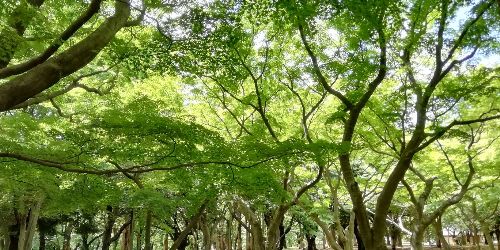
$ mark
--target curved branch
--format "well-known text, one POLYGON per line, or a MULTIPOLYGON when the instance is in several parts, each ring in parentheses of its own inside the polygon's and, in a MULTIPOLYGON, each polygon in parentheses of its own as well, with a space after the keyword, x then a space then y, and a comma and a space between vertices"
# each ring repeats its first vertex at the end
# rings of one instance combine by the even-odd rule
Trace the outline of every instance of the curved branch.
POLYGON ((431 137, 425 142, 415 149, 415 153, 422 150, 432 143, 440 138, 448 131, 453 127, 459 125, 466 125, 483 122, 490 121, 488 120, 500 119, 500 115, 495 115, 487 117, 481 117, 488 113, 483 113, 480 117, 480 118, 469 120, 461 120, 463 121, 456 120, 450 123, 450 124, 431 135, 431 137))
POLYGON ((153 164, 138 165, 119 169, 106 169, 102 170, 94 169, 85 169, 72 166, 69 164, 75 164, 78 162, 57 162, 14 153, 0 152, 0 158, 11 158, 26 162, 33 163, 46 167, 58 169, 62 171, 76 173, 100 175, 105 175, 128 172, 129 173, 144 173, 158 171, 170 171, 183 168, 201 167, 211 165, 225 165, 231 167, 236 167, 241 169, 252 168, 267 162, 278 159, 285 156, 298 154, 298 152, 287 153, 279 155, 273 156, 267 158, 248 165, 241 165, 236 163, 225 161, 205 161, 186 163, 179 164, 171 166, 149 167, 153 164))
POLYGON ((112 79, 113 83, 105 89, 101 90, 96 88, 89 87, 80 83, 79 84, 79 80, 88 77, 107 72, 111 67, 105 70, 97 71, 82 75, 78 77, 70 84, 64 87, 63 89, 49 93, 41 95, 37 95, 13 107, 12 109, 18 109, 25 108, 32 105, 39 104, 45 102, 69 92, 70 91, 75 88, 81 88, 89 92, 92 92, 102 96, 109 93, 114 86, 114 80, 117 78, 115 77, 112 79))
POLYGON ((63 78, 71 74, 85 66, 92 61, 103 48, 113 39, 115 35, 123 26, 126 23, 130 13, 128 2, 124 3, 117 0, 115 6, 115 11, 114 15, 101 24, 96 30, 82 40, 66 50, 5 83, 0 86, 0 111, 6 111, 49 88, 60 81, 63 78))
POLYGON ((314 72, 320 83, 326 91, 335 96, 348 108, 346 109, 351 109, 354 105, 341 93, 332 88, 328 83, 326 79, 322 73, 319 66, 318 61, 316 56, 312 50, 306 38, 304 30, 302 24, 299 24, 298 27, 301 39, 304 46, 310 58, 313 65, 314 72))
POLYGON ((44 62, 49 58, 70 38, 93 16, 99 11, 102 0, 92 0, 92 1, 86 11, 74 22, 40 55, 26 62, 19 64, 10 66, 0 70, 0 79, 19 74, 25 72, 30 69, 44 62))

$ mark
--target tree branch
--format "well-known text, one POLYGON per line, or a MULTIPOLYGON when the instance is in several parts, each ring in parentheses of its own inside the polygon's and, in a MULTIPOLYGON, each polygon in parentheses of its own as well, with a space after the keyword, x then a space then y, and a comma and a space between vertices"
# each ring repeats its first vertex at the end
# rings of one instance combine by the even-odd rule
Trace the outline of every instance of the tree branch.
POLYGON ((343 94, 333 89, 328 83, 326 79, 323 75, 320 69, 317 58, 313 51, 312 50, 307 40, 302 24, 299 24, 298 27, 301 39, 304 46, 310 58, 313 65, 314 72, 319 82, 323 87, 326 91, 335 96, 345 105, 347 109, 352 109, 353 105, 343 94))
POLYGON ((453 127, 455 126, 462 125, 467 125, 476 123, 485 122, 490 120, 499 119, 500 115, 495 115, 487 117, 482 117, 491 111, 483 113, 480 117, 480 118, 468 120, 455 120, 445 127, 442 128, 438 131, 431 135, 431 137, 425 142, 415 149, 415 153, 422 150, 432 143, 437 140, 441 137, 449 130, 453 127))
POLYGON ((86 11, 65 30, 44 52, 38 56, 31 59, 25 62, 20 64, 7 67, 0 70, 0 79, 19 74, 25 72, 34 67, 44 62, 49 58, 70 38, 93 16, 99 11, 102 0, 92 0, 89 6, 86 11))
POLYGON ((121 29, 128 19, 130 12, 128 2, 124 3, 118 0, 115 3, 115 10, 114 15, 109 18, 100 25, 96 30, 76 44, 64 51, 18 76, 1 85, 0 86, 0 111, 6 111, 49 88, 58 82, 63 78, 71 74, 85 66, 93 60, 97 55, 114 37, 117 32, 121 29))

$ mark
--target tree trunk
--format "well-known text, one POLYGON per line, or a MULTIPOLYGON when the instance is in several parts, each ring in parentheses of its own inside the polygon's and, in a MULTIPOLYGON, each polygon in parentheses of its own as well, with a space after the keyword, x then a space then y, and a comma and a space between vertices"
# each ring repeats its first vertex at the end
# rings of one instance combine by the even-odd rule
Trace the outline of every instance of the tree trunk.
POLYGON ((211 248, 212 240, 211 242, 212 237, 208 223, 206 220, 206 215, 201 226, 201 228, 203 236, 203 249, 206 250, 210 250, 211 248))
MULTIPOLYGON (((490 231, 488 226, 487 224, 483 222, 480 226, 481 226, 481 230, 486 240, 487 244, 489 250, 495 250, 493 240, 491 234, 490 236, 490 231)), ((500 242, 499 243, 500 245, 500 242)))
POLYGON ((142 249, 142 234, 143 230, 141 227, 136 234, 136 249, 138 249, 138 250, 142 249))
POLYGON ((316 236, 311 234, 306 234, 307 248, 307 250, 317 250, 316 243, 316 236))
POLYGON ((253 240, 251 234, 249 231, 246 231, 246 250, 253 250, 253 244, 252 246, 253 240))
POLYGON ((68 222, 65 228, 63 235, 63 250, 71 250, 70 244, 71 242, 71 235, 73 228, 73 226, 71 222, 68 222))
MULTIPOLYGON (((39 250, 45 250, 46 248, 46 236, 44 231, 43 230, 39 232, 39 250)), ((1 247, 0 249, 2 249, 1 247)))
POLYGON ((120 250, 132 250, 133 246, 133 219, 131 218, 132 221, 131 222, 125 229, 122 234, 122 238, 120 250))
POLYGON ((90 243, 88 241, 88 237, 89 237, 88 233, 83 233, 81 234, 82 242, 82 250, 90 250, 90 243))
MULTIPOLYGON (((451 248, 449 244, 445 238, 443 234, 442 221, 442 219, 440 215, 432 225, 434 226, 435 232, 439 241, 444 249, 446 250, 450 250, 451 248)), ((437 246, 440 247, 441 249, 441 246, 437 246)))
POLYGON ((399 234, 398 236, 398 231, 393 228, 391 228, 391 248, 392 250, 396 250, 397 246, 398 238, 399 234))
POLYGON ((107 217, 104 231, 103 235, 102 244, 102 250, 109 250, 111 243, 112 232, 115 222, 116 219, 114 214, 113 213, 113 209, 111 206, 107 206, 107 217))
POLYGON ((497 241, 497 250, 500 250, 500 225, 497 224, 494 232, 495 232, 496 237, 497 241))
POLYGON ((474 226, 473 233, 473 245, 476 246, 477 249, 480 250, 480 241, 478 233, 479 230, 475 227, 474 226))
POLYGON ((282 249, 286 248, 286 235, 284 223, 284 219, 282 219, 279 226, 279 245, 278 249, 280 250, 284 250, 282 249))
POLYGON ((151 237, 152 219, 152 211, 150 210, 148 210, 146 215, 145 232, 145 250, 152 250, 151 237))
POLYGON ((9 235, 7 235, 3 237, 0 244, 1 244, 1 249, 4 250, 8 250, 10 245, 10 239, 9 235))
MULTIPOLYGON (((30 206, 28 210, 26 215, 20 215, 19 218, 20 222, 19 235, 17 241, 17 246, 18 250, 31 250, 33 238, 35 233, 41 206, 42 201, 41 199, 37 199, 36 203, 30 206)), ((15 247, 14 245, 10 248, 15 247)))
POLYGON ((163 244, 163 250, 167 250, 169 249, 168 244, 168 234, 166 233, 164 237, 163 244))
POLYGON ((10 250, 16 250, 18 249, 19 239, 20 226, 18 220, 15 225, 11 225, 9 228, 9 235, 8 233, 9 241, 8 239, 9 244, 6 244, 6 247, 10 250))
POLYGON ((358 227, 357 222, 357 220, 353 221, 355 222, 354 232, 356 239, 357 245, 357 249, 360 250, 365 250, 364 244, 361 237, 358 227))
POLYGON ((423 250, 424 248, 423 249, 424 234, 425 230, 417 229, 412 232, 411 239, 410 244, 411 242, 411 249, 414 250, 423 250))
POLYGON ((237 207, 240 211, 245 217, 247 221, 250 228, 251 234, 251 238, 252 240, 250 245, 251 245, 253 250, 262 250, 266 249, 264 244, 265 242, 262 228, 260 224, 260 221, 252 210, 245 204, 241 200, 237 199, 236 201, 237 207))
POLYGON ((321 221, 317 215, 313 214, 309 217, 314 221, 315 221, 322 230, 325 236, 327 242, 330 248, 337 250, 342 250, 343 248, 337 243, 335 235, 335 230, 334 228, 330 228, 325 222, 321 221))
POLYGON ((241 250, 243 249, 242 244, 243 246, 242 241, 242 227, 241 222, 238 222, 237 232, 236 245, 236 250, 241 250))

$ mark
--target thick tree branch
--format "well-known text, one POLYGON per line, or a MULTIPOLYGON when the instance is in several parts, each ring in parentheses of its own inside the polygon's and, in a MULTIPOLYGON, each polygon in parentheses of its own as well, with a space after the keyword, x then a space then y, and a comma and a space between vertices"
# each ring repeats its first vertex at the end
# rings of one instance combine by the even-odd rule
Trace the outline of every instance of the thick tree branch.
POLYGON ((27 71, 32 68, 44 62, 49 58, 70 38, 93 16, 99 11, 102 0, 92 0, 89 6, 86 11, 65 30, 44 52, 38 56, 31 59, 23 63, 7 67, 0 70, 0 79, 2 79, 14 75, 20 74, 27 71))
MULTIPOLYGON (((22 12, 25 7, 23 3, 18 5, 9 18, 10 20, 6 23, 10 23, 10 27, 3 28, 0 34, 0 52, 2 53, 0 56, 0 71, 8 65, 12 59, 20 43, 18 37, 22 37, 27 27, 34 15, 27 16, 22 12), (23 19, 19 18, 22 15, 23 19)), ((34 8, 39 8, 43 4, 45 0, 26 0, 27 3, 34 8)))
POLYGON ((184 239, 194 228, 198 223, 208 203, 208 200, 205 200, 195 215, 194 214, 192 218, 190 218, 189 222, 179 235, 170 248, 170 250, 177 250, 184 239))
POLYGON ((64 77, 73 73, 91 62, 97 55, 114 37, 117 32, 121 29, 128 19, 130 12, 129 5, 120 1, 116 1, 114 15, 105 21, 92 33, 79 42, 64 51, 18 76, 1 85, 0 86, 0 111, 6 111, 47 89, 51 87, 64 77))
POLYGON ((91 73, 82 75, 78 77, 69 84, 62 89, 48 93, 44 94, 37 95, 13 107, 12 109, 18 109, 25 108, 29 106, 42 103, 50 100, 67 93, 72 90, 76 88, 81 88, 87 91, 87 92, 91 92, 102 96, 107 94, 114 88, 115 84, 116 76, 111 81, 113 82, 109 86, 102 90, 97 88, 89 87, 79 82, 81 79, 102 73, 106 73, 109 69, 104 70, 92 72, 91 73))

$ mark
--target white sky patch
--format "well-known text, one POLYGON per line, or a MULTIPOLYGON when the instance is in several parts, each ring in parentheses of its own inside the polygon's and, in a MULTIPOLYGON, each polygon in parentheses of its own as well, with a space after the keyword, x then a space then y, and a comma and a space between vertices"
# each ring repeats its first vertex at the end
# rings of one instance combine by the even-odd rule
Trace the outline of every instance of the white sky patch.
POLYGON ((338 41, 340 37, 340 33, 335 29, 331 28, 328 28, 326 31, 327 34, 329 38, 335 41, 338 41))
POLYGON ((254 37, 253 42, 253 46, 255 50, 258 50, 266 46, 267 38, 266 40, 267 31, 263 30, 261 31, 259 31, 254 37))
POLYGON ((500 54, 493 54, 495 55, 491 55, 484 57, 482 57, 482 56, 478 58, 479 62, 479 66, 491 68, 499 67, 500 65, 500 54))

